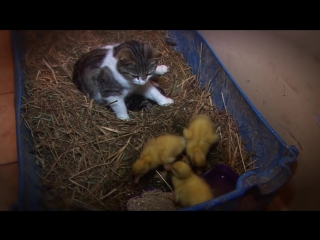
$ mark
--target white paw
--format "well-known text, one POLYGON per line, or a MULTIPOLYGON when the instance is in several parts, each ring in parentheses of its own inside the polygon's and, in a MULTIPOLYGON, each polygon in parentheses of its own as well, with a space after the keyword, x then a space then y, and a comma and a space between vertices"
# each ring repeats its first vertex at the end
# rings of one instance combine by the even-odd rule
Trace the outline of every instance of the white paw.
POLYGON ((162 75, 168 72, 168 67, 165 65, 160 65, 158 66, 157 66, 156 70, 156 74, 161 75, 162 75))
POLYGON ((130 121, 130 118, 119 117, 120 120, 126 121, 130 121))
POLYGON ((166 98, 164 102, 163 100, 161 103, 158 104, 161 106, 166 106, 170 105, 174 103, 174 100, 170 98, 166 98))
POLYGON ((117 118, 125 121, 129 121, 130 119, 129 115, 117 115, 117 118))

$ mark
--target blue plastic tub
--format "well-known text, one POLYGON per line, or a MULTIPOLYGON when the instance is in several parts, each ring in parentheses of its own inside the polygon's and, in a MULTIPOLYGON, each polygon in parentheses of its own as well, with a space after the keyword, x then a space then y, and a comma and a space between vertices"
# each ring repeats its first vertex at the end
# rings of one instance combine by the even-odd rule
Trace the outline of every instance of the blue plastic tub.
MULTIPOLYGON (((217 107, 224 110, 224 105, 221 93, 223 93, 225 104, 228 110, 233 116, 240 129, 241 136, 246 143, 246 149, 250 152, 254 152, 258 155, 252 160, 257 160, 255 165, 257 168, 241 175, 237 181, 236 189, 226 194, 204 203, 192 207, 181 209, 194 211, 205 210, 236 210, 240 200, 247 190, 254 188, 258 188, 262 194, 272 194, 288 180, 291 175, 290 166, 296 159, 299 152, 296 146, 288 146, 284 141, 268 123, 251 102, 222 63, 212 48, 207 43, 198 31, 190 30, 170 30, 169 34, 173 41, 177 43, 176 49, 183 54, 192 68, 195 75, 200 71, 203 85, 208 81, 212 81, 213 98, 217 107)), ((25 94, 22 61, 22 56, 26 52, 23 45, 23 40, 19 34, 19 31, 12 31, 12 39, 14 56, 15 76, 15 103, 17 126, 17 136, 18 158, 20 170, 20 187, 18 203, 12 208, 15 210, 40 210, 40 202, 44 193, 41 186, 40 180, 36 172, 35 155, 31 153, 33 145, 31 135, 22 120, 22 112, 21 108, 22 98, 27 96, 25 94)))

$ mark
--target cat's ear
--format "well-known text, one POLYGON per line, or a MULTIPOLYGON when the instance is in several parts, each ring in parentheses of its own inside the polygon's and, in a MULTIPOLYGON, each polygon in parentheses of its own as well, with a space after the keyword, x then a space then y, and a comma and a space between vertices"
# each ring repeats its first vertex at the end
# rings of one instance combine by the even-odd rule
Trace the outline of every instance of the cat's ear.
POLYGON ((118 60, 122 63, 128 65, 133 65, 135 64, 133 59, 132 52, 128 49, 122 49, 118 52, 117 56, 118 60))
POLYGON ((149 63, 152 64, 156 64, 158 60, 162 55, 159 51, 155 50, 154 49, 152 56, 149 60, 149 63))
POLYGON ((162 54, 162 53, 155 49, 152 49, 152 52, 151 59, 155 59, 156 60, 160 58, 161 58, 162 54))
POLYGON ((146 44, 146 46, 148 49, 148 56, 149 62, 156 62, 160 57, 161 59, 162 53, 160 52, 156 49, 152 47, 148 44, 146 44))

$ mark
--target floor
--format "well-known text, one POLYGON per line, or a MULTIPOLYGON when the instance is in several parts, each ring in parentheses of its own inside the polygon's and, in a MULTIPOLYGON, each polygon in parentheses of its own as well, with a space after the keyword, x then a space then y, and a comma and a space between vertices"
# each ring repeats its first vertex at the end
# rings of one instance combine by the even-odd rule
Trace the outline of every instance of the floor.
POLYGON ((289 144, 297 146, 300 151, 297 162, 293 167, 292 177, 279 191, 277 202, 282 209, 299 210, 320 210, 320 176, 319 172, 320 166, 320 87, 320 31, 303 30, 287 31, 229 31, 201 30, 200 32, 214 50, 233 77, 260 112, 281 137, 289 144))
MULTIPOLYGON (((265 31, 200 31, 214 49, 225 65, 257 108, 288 144, 295 144, 301 152, 298 158, 298 163, 294 168, 292 179, 282 188, 273 202, 268 206, 263 207, 268 210, 320 210, 320 184, 314 184, 320 181, 320 176, 317 171, 320 167, 320 150, 319 146, 320 138, 320 124, 315 121, 315 116, 320 116, 320 99, 318 93, 320 89, 319 75, 320 49, 311 48, 313 43, 306 44, 306 39, 302 37, 292 37, 288 39, 288 34, 265 31)), ((0 211, 9 210, 10 206, 17 202, 19 189, 15 123, 14 100, 13 62, 11 50, 10 30, 0 30, 0 149, 0 211)), ((257 202, 249 196, 243 205, 243 210, 249 210, 257 202)), ((313 33, 313 42, 320 35, 313 33)))
POLYGON ((13 63, 11 48, 10 30, 0 30, 0 123, 0 177, 0 211, 9 210, 10 206, 16 203, 18 198, 19 184, 19 180, 18 175, 19 171, 17 159, 16 134, 14 100, 14 86, 13 63))

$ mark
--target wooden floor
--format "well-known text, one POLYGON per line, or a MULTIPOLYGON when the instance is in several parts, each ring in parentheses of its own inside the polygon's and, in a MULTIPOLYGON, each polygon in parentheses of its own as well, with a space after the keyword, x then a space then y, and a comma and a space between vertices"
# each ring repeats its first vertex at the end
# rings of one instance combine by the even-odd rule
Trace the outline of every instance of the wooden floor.
POLYGON ((11 45, 10 30, 0 30, 0 211, 9 210, 11 205, 17 202, 19 187, 18 175, 19 171, 17 159, 16 130, 16 126, 14 104, 14 86, 13 65, 13 61, 11 45))

